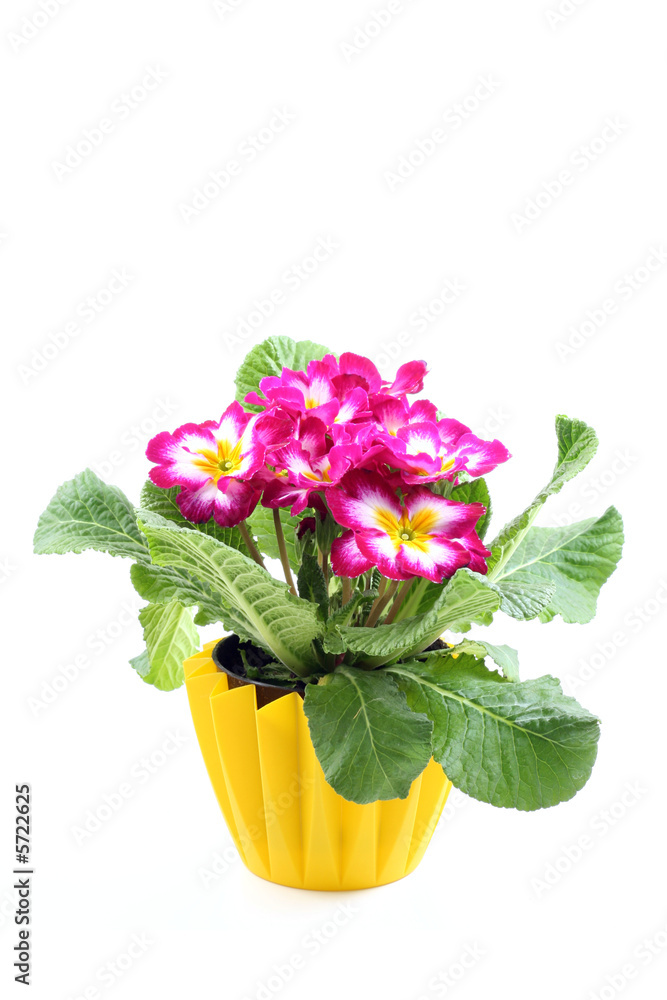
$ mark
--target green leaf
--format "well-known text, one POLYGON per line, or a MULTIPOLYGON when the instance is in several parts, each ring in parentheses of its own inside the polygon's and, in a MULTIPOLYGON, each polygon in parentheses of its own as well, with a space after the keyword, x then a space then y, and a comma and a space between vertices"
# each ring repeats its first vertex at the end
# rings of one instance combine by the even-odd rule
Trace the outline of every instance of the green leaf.
POLYGON ((223 607, 221 595, 215 593, 209 585, 200 581, 184 570, 166 566, 134 564, 130 571, 132 582, 140 597, 154 604, 167 604, 175 600, 186 606, 196 605, 199 609, 194 621, 198 626, 220 622, 223 618, 223 607))
POLYGON ((149 674, 151 667, 147 650, 142 651, 144 652, 129 660, 130 664, 143 679, 149 674))
POLYGON ((457 654, 455 655, 469 654, 482 659, 489 656, 501 670, 506 679, 516 682, 520 681, 518 653, 515 649, 506 645, 496 645, 480 640, 466 640, 446 650, 439 650, 428 655, 457 654))
POLYGON ((509 578, 502 581, 502 585, 491 584, 501 596, 501 608, 503 612, 518 620, 530 620, 540 615, 548 606, 556 591, 555 585, 550 582, 543 582, 531 581, 526 578, 514 580, 509 578))
POLYGON ((285 585, 276 580, 264 569, 238 551, 211 537, 173 525, 165 526, 164 520, 147 512, 142 519, 141 526, 147 538, 153 562, 185 570, 220 594, 227 610, 226 616, 238 633, 272 651, 275 656, 295 673, 301 676, 309 675, 317 664, 312 642, 323 633, 323 623, 318 619, 316 607, 309 602, 290 594, 285 585))
POLYGON ((137 526, 133 507, 119 488, 105 484, 93 471, 87 469, 59 487, 55 495, 40 517, 34 537, 34 552, 39 553, 79 553, 91 549, 147 563, 150 561, 145 541, 137 526))
POLYGON ((613 572, 621 556, 624 538, 622 518, 614 507, 610 507, 599 519, 592 518, 564 527, 532 527, 495 579, 494 584, 503 596, 501 608, 516 617, 515 601, 517 593, 530 592, 530 588, 549 587, 555 589, 546 603, 539 611, 547 621, 559 613, 566 623, 587 623, 594 617, 600 589, 613 572), (504 598, 509 585, 509 597, 504 598))
POLYGON ((305 553, 298 575, 297 584, 300 597, 304 598, 319 607, 322 620, 327 621, 329 607, 329 600, 327 586, 322 569, 319 564, 316 556, 305 553))
POLYGON ((549 497, 559 492, 566 483, 584 469, 596 452, 598 443, 594 430, 582 421, 559 415, 556 419, 556 429, 558 444, 558 459, 551 479, 530 504, 520 515, 506 525, 489 546, 492 554, 488 561, 489 572, 487 578, 489 582, 493 582, 521 543, 542 506, 549 497))
POLYGON ((373 666, 377 666, 419 653, 436 640, 443 631, 461 624, 474 623, 486 624, 489 615, 499 608, 500 596, 485 585, 480 576, 464 569, 458 571, 453 578, 440 588, 440 595, 431 609, 427 613, 387 625, 380 625, 373 628, 359 627, 340 627, 340 633, 350 652, 361 655, 357 661, 373 666))
POLYGON ((184 682, 183 661, 197 651, 199 643, 198 633, 193 623, 191 609, 185 607, 177 601, 164 605, 149 605, 140 611, 139 619, 144 628, 144 637, 147 648, 146 655, 142 654, 131 662, 144 681, 162 690, 168 691, 180 687, 184 682))
POLYGON ((468 504, 478 502, 483 504, 486 508, 486 512, 478 521, 476 529, 480 539, 484 539, 492 513, 491 499, 485 479, 479 478, 458 484, 451 490, 450 499, 457 502, 468 504))
POLYGON ((158 487, 147 479, 142 489, 140 501, 141 506, 137 513, 140 518, 142 510, 148 510, 180 526, 199 531, 212 537, 225 544, 249 555, 249 554, 238 527, 224 528, 217 524, 212 517, 208 522, 195 524, 184 518, 176 501, 181 487, 166 489, 158 487))
POLYGON ((304 707, 314 748, 328 782, 343 798, 360 804, 406 797, 413 782, 425 768, 431 757, 431 723, 426 716, 410 710, 394 679, 383 672, 366 671, 344 666, 327 675, 316 685, 307 685, 304 707))
MULTIPOLYGON (((261 553, 270 558, 279 559, 280 555, 273 516, 273 509, 268 508, 258 505, 248 520, 249 528, 261 553)), ((288 510, 280 509, 279 513, 291 569, 298 570, 301 561, 295 545, 295 529, 300 525, 301 517, 291 517, 288 510)))
POLYGON ((349 624, 355 614, 362 608, 370 607, 378 596, 378 591, 374 589, 364 590, 356 589, 348 602, 330 617, 330 624, 344 626, 349 624))
POLYGON ((473 797, 497 806, 531 810, 553 806, 574 796, 588 780, 596 757, 600 723, 573 698, 564 696, 557 680, 548 676, 535 680, 514 683, 487 669, 478 661, 468 656, 443 659, 434 655, 423 662, 415 661, 385 668, 386 672, 397 679, 413 710, 427 715, 434 722, 433 755, 454 785, 473 797))
POLYGON ((304 370, 310 360, 320 360, 327 354, 332 353, 324 346, 308 341, 296 342, 285 336, 272 336, 257 345, 248 353, 236 375, 236 399, 249 411, 260 412, 260 408, 245 402, 245 396, 251 392, 259 392, 259 381, 265 377, 280 375, 283 367, 298 371, 304 370))

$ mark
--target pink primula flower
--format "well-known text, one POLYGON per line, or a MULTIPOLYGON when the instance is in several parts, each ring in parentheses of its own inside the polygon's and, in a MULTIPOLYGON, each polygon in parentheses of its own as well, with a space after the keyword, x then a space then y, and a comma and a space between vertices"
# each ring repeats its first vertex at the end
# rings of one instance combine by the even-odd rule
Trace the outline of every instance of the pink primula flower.
POLYGON ((485 510, 483 504, 475 503, 466 505, 442 498, 424 487, 406 491, 402 503, 380 475, 372 472, 352 471, 345 476, 339 486, 326 495, 332 513, 337 522, 350 530, 334 541, 331 555, 334 572, 341 576, 356 576, 375 565, 385 577, 396 580, 406 580, 418 575, 439 583, 471 562, 473 543, 464 541, 474 530, 476 523, 485 510))
POLYGON ((398 428, 393 438, 384 438, 388 448, 385 458, 388 464, 401 470, 404 481, 409 484, 415 484, 443 479, 453 480, 457 473, 464 471, 473 477, 483 476, 511 457, 507 449, 498 441, 484 441, 474 435, 469 428, 455 420, 443 419, 436 424, 430 421, 408 423, 398 428))
POLYGON ((149 473, 151 479, 159 488, 182 486, 176 501, 184 516, 195 523, 205 522, 213 516, 221 526, 233 526, 246 518, 256 505, 260 493, 249 480, 264 464, 265 447, 255 435, 256 418, 245 412, 238 402, 233 402, 224 413, 219 422, 207 421, 202 424, 184 424, 173 433, 162 432, 149 442, 146 454, 151 461, 158 463, 149 473))
POLYGON ((327 490, 338 482, 349 469, 362 460, 362 449, 360 445, 350 442, 329 446, 325 425, 317 417, 311 417, 301 422, 298 439, 269 455, 269 461, 277 469, 264 491, 263 505, 272 508, 290 506, 294 517, 313 503, 314 495, 327 490))

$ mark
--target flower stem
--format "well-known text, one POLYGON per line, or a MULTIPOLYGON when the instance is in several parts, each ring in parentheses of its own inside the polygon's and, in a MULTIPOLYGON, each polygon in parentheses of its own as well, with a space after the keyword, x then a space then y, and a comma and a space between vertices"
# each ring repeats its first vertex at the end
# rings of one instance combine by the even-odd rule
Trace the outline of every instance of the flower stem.
POLYGON ((243 539, 250 554, 254 561, 264 568, 264 564, 263 559, 250 534, 246 521, 241 521, 238 526, 243 539))
POLYGON ((280 513, 278 508, 273 508, 273 514, 274 524, 276 533, 281 561, 286 582, 292 594, 296 595, 296 590, 292 575, 284 536, 280 519, 280 513))
POLYGON ((372 607, 365 624, 366 627, 373 627, 376 623, 385 608, 398 589, 399 581, 393 580, 380 595, 376 600, 372 607))
POLYGON ((394 600, 390 610, 385 620, 385 624, 389 624, 393 623, 399 610, 403 604, 412 586, 413 580, 409 580, 404 583, 403 587, 394 600))
POLYGON ((351 599, 352 593, 352 589, 351 582, 350 578, 343 577, 342 582, 342 606, 345 606, 351 599))

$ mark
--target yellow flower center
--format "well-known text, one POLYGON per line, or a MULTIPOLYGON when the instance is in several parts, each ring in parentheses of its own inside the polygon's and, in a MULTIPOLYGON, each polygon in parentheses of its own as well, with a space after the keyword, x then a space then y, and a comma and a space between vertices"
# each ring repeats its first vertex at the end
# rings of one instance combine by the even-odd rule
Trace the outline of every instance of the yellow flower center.
POLYGON ((432 531, 436 522, 436 514, 425 509, 420 510, 411 521, 408 517, 407 512, 403 511, 400 520, 389 510, 382 508, 376 511, 377 525, 378 529, 385 531, 392 541, 397 552, 404 545, 414 548, 421 552, 426 552, 432 537, 432 531))
POLYGON ((240 440, 233 445, 228 440, 218 441, 217 453, 210 449, 201 450, 193 464, 209 475, 216 484, 220 477, 233 475, 239 470, 242 460, 241 450, 242 444, 240 440))

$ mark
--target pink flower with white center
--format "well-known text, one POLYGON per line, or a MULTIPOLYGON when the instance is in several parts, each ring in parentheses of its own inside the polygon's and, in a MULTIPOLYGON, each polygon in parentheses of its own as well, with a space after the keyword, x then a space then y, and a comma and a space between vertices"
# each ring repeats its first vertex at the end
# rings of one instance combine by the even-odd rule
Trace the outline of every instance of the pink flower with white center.
POLYGON ((472 477, 484 476, 512 456, 500 441, 484 441, 474 435, 466 426, 455 420, 443 419, 436 424, 430 421, 406 424, 398 429, 394 438, 385 438, 387 451, 384 457, 387 463, 401 470, 403 479, 408 485, 443 479, 453 480, 459 472, 464 471, 472 477))
POLYGON ((408 362, 400 367, 393 382, 383 381, 377 367, 366 357, 347 352, 341 355, 339 364, 341 376, 354 377, 365 388, 368 393, 374 395, 380 393, 394 397, 400 397, 421 392, 423 388, 423 380, 427 372, 427 367, 424 361, 408 362))
POLYGON ((149 473, 151 479, 159 488, 182 486, 176 501, 184 516, 195 523, 205 522, 212 516, 222 526, 232 526, 245 519, 256 505, 260 493, 248 480, 263 466, 265 447, 257 438, 255 432, 256 417, 245 412, 238 402, 234 402, 224 412, 219 422, 207 421, 201 425, 184 424, 173 433, 162 432, 150 441, 146 453, 149 460, 158 463, 149 473))
POLYGON ((280 376, 269 376, 262 379, 259 384, 262 395, 252 392, 245 397, 247 403, 265 407, 278 407, 295 415, 307 415, 316 416, 326 424, 332 423, 341 408, 332 379, 338 372, 338 367, 333 355, 328 355, 321 361, 310 361, 305 372, 283 368, 280 376))
POLYGON ((265 489, 262 504, 270 508, 291 506, 291 514, 295 516, 313 504, 316 494, 326 491, 338 483, 345 473, 355 464, 361 460, 362 448, 355 444, 334 445, 328 451, 318 447, 318 433, 316 428, 310 426, 299 439, 274 453, 271 458, 278 472, 265 489))
POLYGON ((339 486, 329 491, 326 498, 331 512, 339 524, 352 530, 333 542, 331 557, 333 570, 338 576, 356 576, 375 565, 385 577, 396 580, 406 580, 419 576, 440 583, 471 562, 472 552, 462 539, 470 535, 485 509, 481 503, 462 504, 440 497, 424 487, 407 491, 402 501, 377 473, 354 470, 346 475, 339 486))
POLYGON ((428 400, 417 400, 410 406, 405 397, 401 399, 391 396, 379 395, 373 398, 372 407, 373 414, 383 430, 395 437, 400 429, 412 423, 437 422, 437 407, 428 400))
MULTIPOLYGON (((426 370, 425 362, 409 362, 400 368, 393 383, 383 382, 375 365, 368 358, 345 351, 338 362, 333 355, 327 355, 320 361, 310 361, 305 372, 283 368, 280 376, 268 376, 259 382, 260 392, 249 393, 245 398, 246 403, 262 407, 266 412, 288 414, 293 418, 316 416, 329 428, 372 419, 370 400, 403 400, 406 394, 421 391, 426 370)), ((435 410, 427 414, 435 419, 435 410)))

